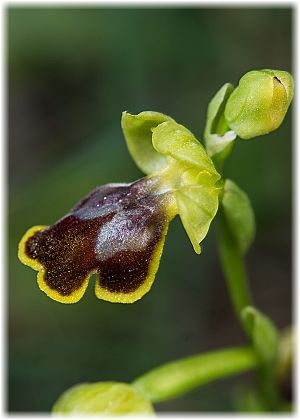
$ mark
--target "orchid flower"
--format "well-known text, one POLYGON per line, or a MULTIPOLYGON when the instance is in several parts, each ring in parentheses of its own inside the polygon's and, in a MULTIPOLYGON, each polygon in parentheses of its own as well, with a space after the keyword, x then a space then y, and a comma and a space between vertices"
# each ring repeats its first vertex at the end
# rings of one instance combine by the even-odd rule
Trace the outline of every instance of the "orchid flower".
POLYGON ((132 303, 144 296, 151 288, 158 268, 169 224, 175 216, 179 216, 196 253, 201 254, 200 244, 204 239, 221 201, 232 235, 237 238, 241 252, 245 252, 254 235, 254 217, 246 194, 231 181, 222 179, 215 166, 222 167, 223 162, 230 152, 237 136, 245 140, 276 130, 282 122, 293 97, 293 80, 291 75, 285 71, 261 70, 249 72, 241 78, 239 85, 235 89, 228 82, 220 88, 209 104, 204 138, 206 150, 189 130, 164 114, 148 111, 135 115, 123 112, 121 124, 129 151, 136 164, 145 174, 144 178, 128 184, 108 184, 97 188, 86 196, 62 218, 51 226, 34 226, 25 233, 19 245, 19 258, 25 264, 38 271, 38 285, 50 298, 63 303, 74 303, 81 299, 88 285, 89 279, 93 272, 97 274, 95 292, 97 297, 111 302, 132 303))
POLYGON ((201 252, 200 243, 205 237, 218 208, 218 197, 220 190, 220 177, 204 148, 191 132, 168 116, 154 112, 143 112, 135 116, 124 111, 122 118, 122 127, 129 151, 138 167, 147 175, 143 179, 127 184, 108 184, 97 188, 86 196, 61 219, 51 226, 34 226, 26 232, 19 245, 19 257, 22 262, 38 271, 38 285, 50 298, 63 303, 74 303, 81 299, 88 285, 89 279, 93 272, 97 274, 95 292, 97 297, 112 302, 131 303, 141 298, 151 288, 157 271, 170 221, 178 214, 197 254, 201 252))

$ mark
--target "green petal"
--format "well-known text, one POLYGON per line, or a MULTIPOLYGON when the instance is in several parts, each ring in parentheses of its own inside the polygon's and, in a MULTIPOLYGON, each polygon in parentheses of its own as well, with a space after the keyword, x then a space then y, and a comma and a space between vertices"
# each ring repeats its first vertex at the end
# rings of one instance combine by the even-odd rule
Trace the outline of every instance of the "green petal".
POLYGON ((122 113, 121 125, 126 141, 128 149, 132 157, 136 164, 144 173, 149 174, 165 169, 168 164, 166 157, 155 150, 152 144, 152 129, 158 125, 166 121, 173 121, 172 118, 157 112, 148 111, 142 112, 137 115, 132 115, 126 112, 122 113))
POLYGON ((196 253, 200 254, 201 250, 199 244, 207 234, 210 224, 216 213, 218 208, 218 188, 214 187, 206 187, 202 185, 195 185, 183 187, 178 191, 176 195, 179 214, 185 229, 191 241, 196 253))

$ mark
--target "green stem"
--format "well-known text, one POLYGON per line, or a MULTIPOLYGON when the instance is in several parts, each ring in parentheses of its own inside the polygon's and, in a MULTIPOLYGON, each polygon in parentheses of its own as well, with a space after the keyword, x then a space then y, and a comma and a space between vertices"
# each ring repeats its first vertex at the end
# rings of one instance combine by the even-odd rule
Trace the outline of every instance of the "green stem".
POLYGON ((184 394, 191 390, 220 378, 250 370, 256 368, 260 363, 255 351, 250 347, 239 347, 220 350, 193 356, 165 364, 148 372, 135 380, 132 384, 139 391, 152 402, 164 401, 184 394))
POLYGON ((218 230, 219 236, 218 245, 218 249, 224 276, 226 280, 228 291, 237 317, 240 321, 247 334, 248 334, 247 327, 241 317, 242 310, 247 306, 252 306, 252 301, 250 291, 248 285, 247 277, 244 260, 227 226, 222 210, 220 209, 218 230))
POLYGON ((264 401, 270 411, 277 411, 279 406, 280 397, 279 396, 279 391, 275 376, 275 367, 273 362, 269 364, 262 364, 259 368, 257 373, 258 387, 260 392, 264 399, 264 401))
MULTIPOLYGON (((221 207, 220 212, 218 231, 219 235, 218 245, 220 258, 229 293, 236 315, 240 322, 245 332, 252 342, 251 332, 251 328, 247 322, 242 318, 242 310, 248 306, 253 306, 250 291, 248 285, 247 275, 243 256, 240 252, 229 230, 221 207)), ((278 388, 274 376, 274 365, 264 363, 259 366, 257 372, 258 376, 258 385, 262 396, 270 411, 276 410, 278 403, 278 388)))

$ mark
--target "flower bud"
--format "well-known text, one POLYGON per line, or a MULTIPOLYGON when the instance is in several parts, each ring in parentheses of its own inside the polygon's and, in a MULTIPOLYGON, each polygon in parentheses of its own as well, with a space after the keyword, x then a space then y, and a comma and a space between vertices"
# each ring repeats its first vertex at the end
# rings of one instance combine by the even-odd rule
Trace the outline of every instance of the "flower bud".
POLYGON ((276 368, 277 378, 279 386, 279 390, 282 397, 288 401, 293 401, 293 394, 294 382, 293 373, 295 361, 295 336, 294 331, 292 327, 285 329, 282 334, 280 338, 279 347, 279 351, 276 368))
POLYGON ((110 382, 98 382, 96 383, 86 383, 77 385, 69 389, 62 394, 54 405, 52 411, 54 415, 116 415, 124 415, 141 414, 145 415, 153 414, 152 404, 130 385, 124 383, 110 382))
POLYGON ((293 79, 289 72, 273 70, 255 70, 247 73, 241 78, 238 86, 233 92, 229 98, 225 110, 225 119, 230 128, 242 139, 248 139, 269 133, 275 130, 281 125, 292 99, 293 95, 293 79))

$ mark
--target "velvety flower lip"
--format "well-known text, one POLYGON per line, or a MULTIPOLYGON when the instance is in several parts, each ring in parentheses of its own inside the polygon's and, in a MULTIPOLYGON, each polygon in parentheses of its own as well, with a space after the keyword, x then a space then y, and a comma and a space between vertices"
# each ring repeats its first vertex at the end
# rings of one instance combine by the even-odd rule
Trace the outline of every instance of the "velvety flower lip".
POLYGON ((39 287, 52 299, 65 303, 75 303, 84 295, 91 273, 97 273, 95 292, 98 298, 114 302, 130 303, 142 297, 151 287, 157 270, 169 222, 175 215, 174 201, 168 192, 159 194, 160 178, 145 178, 131 184, 108 184, 96 189, 79 202, 67 215, 50 227, 35 226, 26 233, 20 243, 19 250, 19 257, 23 263, 39 271, 38 276, 39 287))

